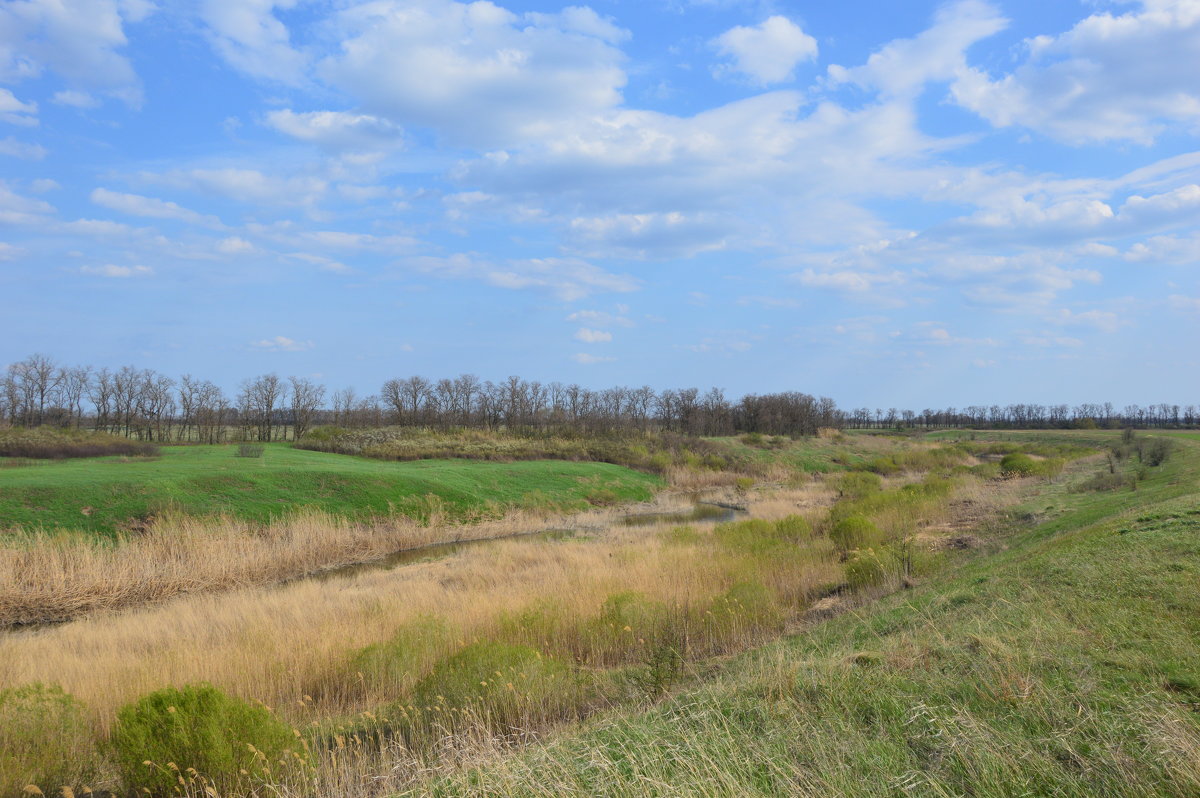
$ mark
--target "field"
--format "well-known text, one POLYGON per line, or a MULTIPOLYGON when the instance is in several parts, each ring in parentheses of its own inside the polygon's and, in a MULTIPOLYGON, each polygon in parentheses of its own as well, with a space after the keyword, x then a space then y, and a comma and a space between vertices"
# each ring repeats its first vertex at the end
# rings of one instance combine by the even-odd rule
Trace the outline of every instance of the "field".
POLYGON ((1200 793, 1200 463, 1195 445, 1188 445, 1174 462, 1133 491, 1108 494, 1068 493, 1065 486, 1039 494, 1023 508, 1047 520, 1007 541, 1005 548, 915 589, 836 617, 730 663, 716 676, 646 713, 611 715, 541 747, 447 776, 414 792, 438 795, 930 795, 1186 796, 1200 793))
POLYGON ((265 445, 262 457, 237 457, 238 446, 162 446, 160 458, 112 457, 50 461, 0 469, 0 528, 82 529, 109 536, 124 530, 144 530, 152 519, 168 514, 232 518, 261 524, 304 508, 359 521, 399 514, 425 520, 435 505, 446 518, 459 519, 500 514, 509 509, 583 509, 591 501, 635 501, 647 499, 662 481, 651 475, 603 463, 548 461, 500 463, 453 461, 388 462, 291 448, 281 444, 265 445))
MULTIPOLYGON (((578 529, 574 535, 492 541, 389 569, 361 570, 278 585, 244 576, 185 590, 189 573, 250 562, 264 571, 286 551, 311 548, 316 563, 349 540, 366 547, 373 538, 443 535, 429 525, 359 525, 327 513, 267 522, 163 522, 114 546, 55 549, 58 537, 29 538, 14 574, 36 574, 9 601, 62 601, 53 585, 142 583, 164 572, 162 594, 82 609, 74 622, 0 635, 0 793, 38 786, 170 792, 303 796, 474 795, 1192 795, 1200 788, 1200 593, 1200 443, 1178 435, 1167 459, 1152 467, 1118 433, 951 433, 920 439, 855 434, 800 442, 713 440, 741 470, 732 476, 701 467, 672 477, 674 485, 711 482, 748 508, 741 520, 710 525, 673 521, 627 527, 617 506, 540 522, 578 529), (215 724, 221 700, 254 720, 227 750, 260 752, 239 765, 171 744, 175 728, 215 724), (747 466, 785 479, 731 482, 747 466)), ((353 462, 367 471, 425 466, 269 448, 258 469, 278 452, 353 462)), ((529 519, 509 517, 470 527, 486 538, 521 529, 529 519)), ((428 468, 582 466, 538 463, 432 463, 428 468)), ((687 497, 667 491, 656 500, 659 510, 685 508, 687 497)), ((10 471, 49 473, 63 463, 10 471)))

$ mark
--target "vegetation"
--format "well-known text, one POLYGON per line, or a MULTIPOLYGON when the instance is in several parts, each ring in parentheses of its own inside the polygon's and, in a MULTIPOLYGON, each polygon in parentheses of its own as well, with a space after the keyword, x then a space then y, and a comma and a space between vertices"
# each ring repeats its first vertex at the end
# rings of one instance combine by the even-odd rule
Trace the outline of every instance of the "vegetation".
POLYGON ((0 429, 0 458, 37 459, 49 459, 84 458, 108 456, 126 456, 149 457, 159 454, 159 447, 100 432, 87 432, 40 427, 31 429, 0 429))
POLYGON ((87 715, 80 703, 57 687, 36 683, 0 690, 0 796, 19 796, 29 784, 49 795, 63 785, 85 784, 93 781, 99 771, 100 760, 96 742, 87 715))
POLYGON ((220 793, 250 789, 303 763, 302 747, 291 729, 272 715, 268 708, 230 697, 210 685, 199 684, 156 691, 119 710, 112 740, 116 762, 125 786, 160 796, 176 795, 181 787, 210 785, 220 793))
POLYGON ((1200 792, 1200 728, 1194 711, 1200 700, 1200 593, 1200 505, 1196 497, 1198 454, 1191 447, 1185 468, 1173 460, 1147 477, 1137 493, 1052 496, 1067 504, 1056 517, 1007 541, 1007 551, 976 559, 918 588, 744 656, 715 679, 642 714, 615 713, 549 743, 419 787, 423 795, 655 795, 655 785, 670 784, 674 791, 721 795, 1037 795, 1187 796, 1200 792))
POLYGON ((0 470, 0 528, 79 529, 112 536, 124 531, 143 531, 153 519, 172 514, 196 517, 219 517, 264 524, 307 507, 356 522, 400 515, 427 522, 434 512, 446 520, 497 517, 510 509, 581 509, 589 506, 588 495, 597 490, 610 491, 617 501, 646 500, 661 482, 652 476, 601 463, 493 463, 454 461, 389 463, 270 445, 260 458, 238 457, 236 446, 162 447, 160 460, 65 461, 31 467, 0 470))

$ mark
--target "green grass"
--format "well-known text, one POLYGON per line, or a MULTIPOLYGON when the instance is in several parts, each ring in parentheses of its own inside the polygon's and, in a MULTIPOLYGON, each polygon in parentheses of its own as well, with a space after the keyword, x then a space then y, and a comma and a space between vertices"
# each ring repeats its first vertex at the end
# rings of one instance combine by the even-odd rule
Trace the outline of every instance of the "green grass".
POLYGON ((267 446, 262 458, 236 457, 237 446, 163 447, 161 459, 105 457, 84 460, 42 461, 23 467, 0 468, 0 528, 68 528, 110 534, 167 511, 200 516, 226 515, 263 523, 304 506, 359 520, 396 513, 425 518, 431 509, 430 495, 453 520, 510 507, 576 509, 588 506, 589 497, 606 501, 645 501, 662 482, 657 477, 604 463, 539 461, 505 463, 432 460, 398 463, 310 451, 277 444, 267 446))
POLYGON ((1200 445, 1180 436, 1182 444, 1167 464, 1150 470, 1135 492, 1058 494, 1038 496, 1026 509, 1047 520, 1010 538, 1001 552, 966 560, 951 573, 738 658, 713 679, 643 713, 613 713, 523 752, 420 786, 420 795, 743 796, 1200 796, 1200 445))

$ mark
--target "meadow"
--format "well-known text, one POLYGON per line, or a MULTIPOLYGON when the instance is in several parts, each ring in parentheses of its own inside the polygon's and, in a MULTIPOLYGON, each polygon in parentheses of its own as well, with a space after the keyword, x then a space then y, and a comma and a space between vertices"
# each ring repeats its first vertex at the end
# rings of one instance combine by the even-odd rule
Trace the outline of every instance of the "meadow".
POLYGON ((663 483, 654 475, 597 462, 483 462, 443 460, 398 463, 297 449, 285 444, 262 445, 260 456, 238 456, 240 446, 163 446, 154 457, 105 457, 82 459, 22 461, 19 466, 0 468, 0 529, 83 530, 110 537, 125 531, 144 531, 154 519, 168 515, 230 519, 261 524, 307 509, 356 522, 399 515, 425 522, 435 508, 443 519, 463 520, 500 515, 509 510, 579 510, 596 503, 646 500, 663 483))
MULTIPOLYGON (((423 562, 315 579, 256 581, 248 571, 263 571, 285 551, 378 537, 387 524, 362 524, 327 514, 255 523, 180 518, 141 535, 53 556, 54 536, 25 537, 26 553, 43 568, 27 581, 28 611, 53 600, 54 587, 117 570, 109 584, 154 582, 154 561, 188 549, 194 553, 163 569, 168 590, 117 605, 84 607, 73 622, 0 635, 0 791, 109 789, 221 794, 382 795, 413 791, 519 792, 545 782, 514 783, 526 762, 568 751, 610 725, 644 722, 693 695, 758 678, 756 647, 790 633, 805 641, 829 624, 865 616, 881 597, 927 593, 971 564, 1007 557, 1034 517, 1063 525, 1069 504, 1111 500, 1113 496, 1069 491, 1103 464, 1077 441, 920 441, 850 435, 782 444, 754 439, 713 443, 767 453, 775 483, 722 472, 721 489, 748 507, 744 519, 715 525, 663 523, 632 527, 620 523, 620 508, 596 509, 584 519, 540 519, 580 531, 554 539, 513 539, 480 544, 423 562), (1017 453, 1043 465, 1041 474, 1002 475, 992 459, 1017 453), (226 581, 179 590, 204 562, 226 570, 226 581), (830 463, 830 471, 813 474, 778 465, 777 451, 789 458, 830 463), (205 751, 195 751, 180 729, 218 728, 205 751), (1056 510, 1027 508, 1051 500, 1056 510), (240 574, 235 563, 257 563, 240 574)), ((1169 472, 1177 479, 1195 460, 1179 456, 1140 479, 1133 501, 1146 502, 1169 472)), ((571 781, 570 755, 547 768, 563 792, 589 793, 597 784, 571 781)), ((438 525, 391 520, 408 534, 440 535, 438 525)), ((705 482, 712 469, 684 467, 674 483, 705 482)), ((381 467, 416 465, 306 452, 381 467)), ((509 518, 482 522, 512 532, 527 521, 509 518)), ((637 784, 614 780, 611 794, 637 793, 637 784)), ((599 762, 617 747, 579 754, 599 762)), ((509 468, 521 463, 455 463, 509 468)), ((659 507, 683 501, 666 493, 659 507)), ((718 790, 719 779, 696 788, 718 790)))

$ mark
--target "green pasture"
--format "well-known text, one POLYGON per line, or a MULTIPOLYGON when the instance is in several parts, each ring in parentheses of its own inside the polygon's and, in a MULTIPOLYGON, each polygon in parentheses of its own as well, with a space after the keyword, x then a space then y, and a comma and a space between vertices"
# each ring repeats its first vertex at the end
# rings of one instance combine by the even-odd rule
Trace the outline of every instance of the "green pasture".
POLYGON ((598 503, 646 500, 661 483, 660 478, 619 466, 588 462, 536 461, 505 463, 450 460, 430 460, 398 463, 295 449, 283 444, 271 444, 260 458, 237 457, 238 446, 167 446, 158 458, 107 457, 51 461, 25 461, 0 468, 0 528, 79 529, 108 534, 137 527, 150 517, 172 512, 201 516, 228 516, 262 523, 302 508, 314 508, 356 520, 399 513, 424 519, 436 505, 454 520, 495 513, 509 507, 575 509, 598 503))

